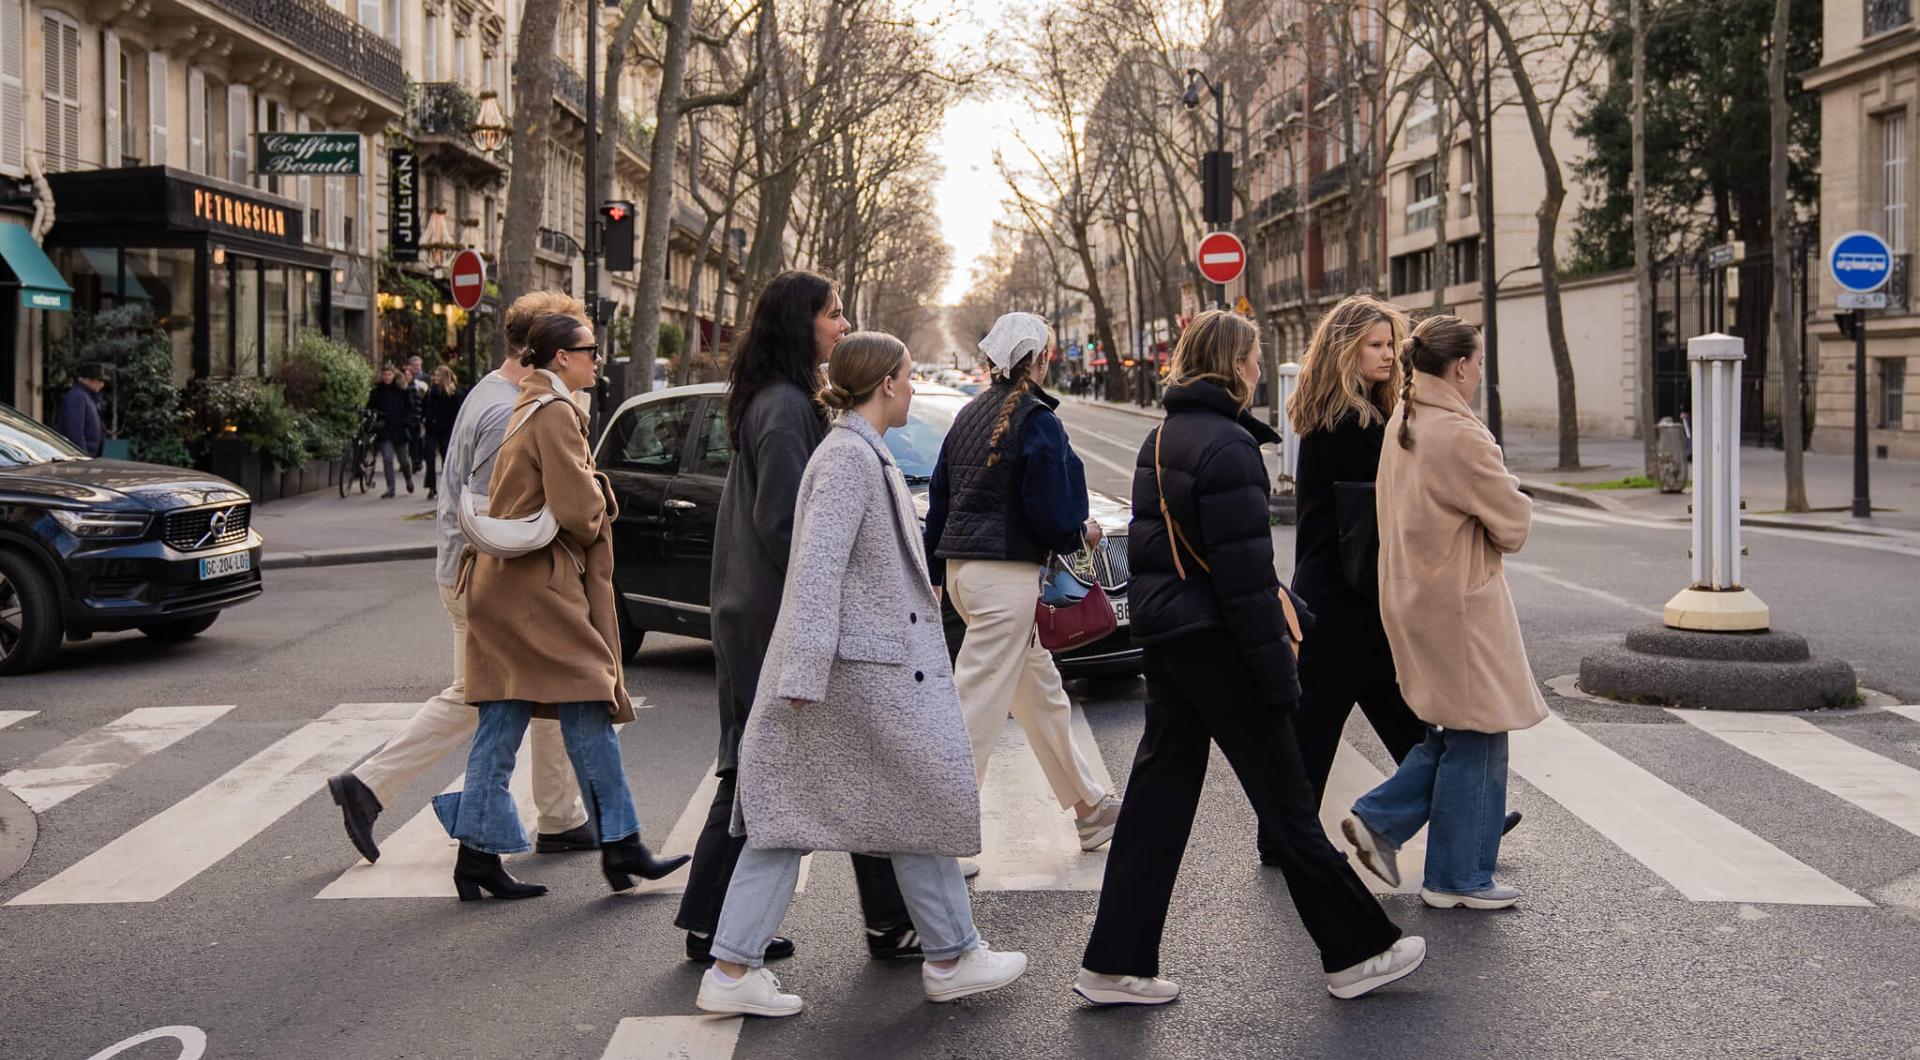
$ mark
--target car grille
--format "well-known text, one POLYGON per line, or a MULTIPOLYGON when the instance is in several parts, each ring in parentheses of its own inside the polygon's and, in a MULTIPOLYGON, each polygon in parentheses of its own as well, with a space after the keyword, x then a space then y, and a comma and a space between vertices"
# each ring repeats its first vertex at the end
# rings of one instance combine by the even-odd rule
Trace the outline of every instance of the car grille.
POLYGON ((1127 537, 1123 536, 1105 537, 1091 553, 1084 551, 1065 558, 1056 557, 1053 562, 1053 569, 1066 569, 1082 582, 1097 581, 1108 593, 1124 592, 1130 580, 1130 570, 1127 552, 1127 537))
POLYGON ((246 538, 250 523, 250 504, 245 502, 227 506, 170 512, 165 516, 164 539, 168 545, 178 551, 187 552, 212 548, 239 542, 246 538), (224 515, 224 525, 209 537, 209 531, 216 519, 224 515))

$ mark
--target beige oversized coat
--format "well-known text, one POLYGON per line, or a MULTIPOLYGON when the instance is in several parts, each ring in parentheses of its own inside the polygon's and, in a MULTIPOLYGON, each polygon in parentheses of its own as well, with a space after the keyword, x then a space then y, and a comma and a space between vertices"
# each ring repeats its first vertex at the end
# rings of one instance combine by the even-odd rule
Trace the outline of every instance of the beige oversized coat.
POLYGON ((1547 710, 1528 663, 1517 615, 1503 571, 1502 556, 1520 550, 1530 530, 1531 504, 1505 466, 1501 451, 1466 401, 1442 378, 1417 372, 1410 407, 1398 408, 1388 423, 1377 479, 1380 603, 1402 693, 1418 718, 1442 728, 1491 733, 1525 729, 1545 719, 1547 710), (1411 415, 1412 450, 1403 449, 1398 441, 1401 424, 1411 415))
POLYGON ((541 394, 556 393, 564 399, 543 406, 502 446, 491 476, 488 513, 497 519, 531 516, 545 502, 558 524, 560 533, 549 548, 510 560, 479 554, 470 543, 464 551, 461 586, 468 595, 465 688, 468 703, 519 699, 545 705, 579 702, 606 702, 616 723, 634 718, 619 659, 611 531, 618 511, 607 478, 594 467, 587 436, 588 421, 548 372, 536 371, 523 380, 512 422, 518 424, 541 394))

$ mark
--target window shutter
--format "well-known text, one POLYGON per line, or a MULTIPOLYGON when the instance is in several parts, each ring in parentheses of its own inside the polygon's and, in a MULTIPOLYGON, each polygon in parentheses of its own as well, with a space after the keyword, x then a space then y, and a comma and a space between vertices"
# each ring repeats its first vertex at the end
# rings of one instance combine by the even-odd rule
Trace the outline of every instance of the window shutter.
POLYGON ((122 165, 123 152, 126 146, 122 142, 121 132, 122 128, 120 105, 120 75, 121 55, 119 38, 115 32, 110 29, 103 31, 102 68, 104 164, 111 169, 122 165))
POLYGON ((243 84, 233 84, 228 87, 227 118, 228 178, 235 183, 244 184, 249 182, 249 116, 251 105, 247 86, 243 84))
POLYGON ((345 178, 338 176, 321 177, 326 186, 326 201, 325 218, 327 234, 327 245, 333 249, 343 249, 344 236, 345 196, 345 178))
POLYGON ((148 110, 148 128, 147 163, 166 166, 170 163, 169 154, 168 61, 166 54, 157 50, 147 52, 148 110))
POLYGON ((60 107, 63 153, 68 168, 78 168, 81 163, 81 107, 79 69, 80 32, 76 22, 64 17, 59 23, 60 29, 59 47, 62 70, 60 107))
POLYGON ((205 78, 203 72, 197 68, 190 67, 188 71, 187 111, 188 145, 187 168, 206 175, 210 169, 207 156, 207 139, 205 98, 206 94, 205 78))
POLYGON ((24 173, 25 166, 25 101, 24 82, 25 70, 24 9, 23 0, 0 0, 0 169, 16 174, 24 173))

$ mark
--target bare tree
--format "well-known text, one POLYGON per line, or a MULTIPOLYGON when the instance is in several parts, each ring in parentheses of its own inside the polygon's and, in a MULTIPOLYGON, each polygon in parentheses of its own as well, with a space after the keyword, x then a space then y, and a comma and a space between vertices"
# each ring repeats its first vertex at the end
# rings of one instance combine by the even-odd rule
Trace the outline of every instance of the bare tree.
POLYGON ((1808 512, 1803 450, 1803 399, 1800 382, 1802 355, 1793 302, 1792 259, 1790 251, 1795 214, 1789 195, 1790 112, 1786 92, 1786 58, 1791 0, 1775 0, 1769 56, 1770 125, 1771 139, 1770 179, 1775 343, 1781 355, 1782 385, 1782 419, 1787 511, 1808 512))
MULTIPOLYGON (((499 282, 502 304, 508 304, 531 288, 538 230, 546 194, 546 159, 553 121, 554 45, 562 0, 527 0, 522 11, 513 71, 514 112, 510 145, 511 157, 516 160, 514 178, 509 184, 499 266, 499 282)), ((496 329, 495 359, 506 354, 504 330, 496 329)))

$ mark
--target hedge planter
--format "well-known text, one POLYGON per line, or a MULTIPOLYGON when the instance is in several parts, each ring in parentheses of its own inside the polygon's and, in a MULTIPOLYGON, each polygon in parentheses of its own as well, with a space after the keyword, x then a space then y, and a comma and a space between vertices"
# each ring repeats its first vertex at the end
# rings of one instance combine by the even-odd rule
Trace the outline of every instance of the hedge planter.
POLYGON ((263 500, 263 480, 265 476, 265 459, 238 439, 214 438, 210 450, 210 472, 238 485, 256 500, 263 500))

